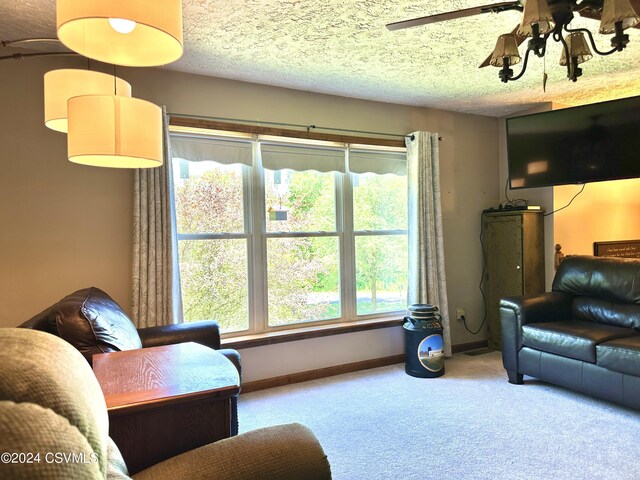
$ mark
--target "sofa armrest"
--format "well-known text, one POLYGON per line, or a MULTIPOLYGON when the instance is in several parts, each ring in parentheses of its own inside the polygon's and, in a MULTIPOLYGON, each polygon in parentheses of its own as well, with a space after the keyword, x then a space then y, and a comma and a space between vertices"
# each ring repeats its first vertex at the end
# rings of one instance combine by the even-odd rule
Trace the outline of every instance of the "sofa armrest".
POLYGON ((320 444, 311 430, 302 425, 295 423, 259 429, 203 446, 164 461, 134 475, 134 480, 154 480, 161 478, 176 480, 199 480, 209 479, 232 480, 320 480, 331 479, 329 462, 320 444))
POLYGON ((239 352, 233 349, 219 349, 218 351, 233 363, 237 370, 239 375, 241 381, 242 376, 241 363, 241 358, 239 352))
POLYGON ((502 299, 499 306, 502 340, 502 354, 504 368, 509 372, 518 372, 518 353, 522 347, 522 326, 529 323, 544 322, 569 319, 571 315, 573 296, 556 292, 549 292, 515 297, 510 297, 502 299))
POLYGON ((188 342, 195 342, 216 350, 220 348, 220 335, 218 323, 215 321, 206 320, 202 321, 162 326, 141 328, 137 330, 142 343, 143 348, 148 347, 160 346, 188 342))
POLYGON ((500 302, 500 309, 505 308, 513 310, 517 317, 518 322, 520 322, 519 327, 527 323, 544 322, 559 320, 565 320, 571 318, 571 310, 574 296, 558 292, 547 292, 545 293, 533 294, 515 297, 511 297, 503 298, 500 302))
MULTIPOLYGON (((240 354, 236 350, 230 349, 221 349, 217 351, 225 356, 229 360, 233 363, 236 368, 237 369, 240 381, 240 385, 242 385, 242 378, 241 359, 240 354)), ((239 394, 234 398, 232 400, 231 417, 230 421, 231 427, 231 436, 234 436, 238 434, 239 426, 238 414, 237 409, 237 397, 239 394)))

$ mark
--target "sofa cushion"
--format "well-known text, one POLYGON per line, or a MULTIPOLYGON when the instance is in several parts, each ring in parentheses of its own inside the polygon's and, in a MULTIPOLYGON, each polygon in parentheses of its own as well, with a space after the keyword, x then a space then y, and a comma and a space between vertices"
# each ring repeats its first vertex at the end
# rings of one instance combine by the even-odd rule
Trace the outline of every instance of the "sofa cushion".
POLYGON ((522 327, 522 339, 523 345, 538 350, 592 363, 596 363, 596 345, 614 339, 638 335, 635 331, 630 329, 584 321, 574 320, 568 321, 544 322, 527 324, 522 327))
POLYGON ((572 318, 576 320, 584 320, 593 322, 625 327, 634 329, 640 333, 640 304, 615 303, 609 300, 591 297, 581 297, 575 297, 572 307, 572 318))
POLYGON ((635 336, 609 341, 598 345, 596 349, 597 357, 597 365, 610 370, 617 372, 636 376, 640 376, 640 336, 635 336))
POLYGON ((90 287, 73 293, 65 297, 51 307, 24 323, 21 327, 40 329, 54 333, 70 343, 80 351, 91 364, 93 354, 142 348, 141 340, 133 323, 117 303, 105 292, 95 287, 90 287))

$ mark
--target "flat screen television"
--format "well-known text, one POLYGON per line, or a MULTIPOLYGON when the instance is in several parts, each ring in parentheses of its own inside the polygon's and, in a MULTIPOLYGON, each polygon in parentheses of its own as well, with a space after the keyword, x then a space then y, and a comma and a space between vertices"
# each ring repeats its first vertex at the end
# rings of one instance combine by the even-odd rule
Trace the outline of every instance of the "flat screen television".
POLYGON ((640 177, 640 96, 510 118, 506 121, 509 181, 511 189, 553 186, 640 177))

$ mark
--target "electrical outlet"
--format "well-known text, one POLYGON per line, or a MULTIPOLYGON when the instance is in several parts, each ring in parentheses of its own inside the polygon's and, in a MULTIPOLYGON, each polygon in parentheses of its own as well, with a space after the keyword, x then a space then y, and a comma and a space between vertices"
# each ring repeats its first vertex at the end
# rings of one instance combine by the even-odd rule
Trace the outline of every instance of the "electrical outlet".
POLYGON ((457 320, 462 320, 465 316, 465 312, 463 308, 457 308, 456 311, 456 316, 457 320))

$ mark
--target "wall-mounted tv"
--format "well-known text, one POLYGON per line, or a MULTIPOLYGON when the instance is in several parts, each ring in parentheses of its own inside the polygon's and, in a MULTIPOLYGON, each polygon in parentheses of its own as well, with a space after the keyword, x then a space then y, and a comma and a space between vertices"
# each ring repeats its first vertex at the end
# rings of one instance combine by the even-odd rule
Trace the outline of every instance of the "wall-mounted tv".
POLYGON ((640 177, 640 96, 510 118, 506 119, 509 180, 511 189, 553 186, 640 177))

